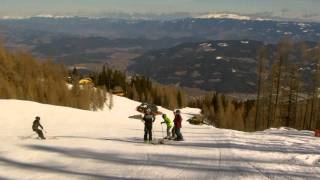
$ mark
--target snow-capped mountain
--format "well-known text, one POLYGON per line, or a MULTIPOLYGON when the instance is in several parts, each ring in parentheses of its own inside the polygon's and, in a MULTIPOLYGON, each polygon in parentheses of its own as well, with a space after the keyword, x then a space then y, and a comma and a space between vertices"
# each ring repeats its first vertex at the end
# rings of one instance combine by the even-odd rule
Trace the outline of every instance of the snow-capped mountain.
POLYGON ((28 16, 1 16, 0 19, 5 20, 19 20, 31 18, 28 16))
POLYGON ((207 13, 209 14, 204 14, 196 16, 194 16, 194 18, 201 19, 226 19, 243 20, 259 20, 257 21, 271 20, 269 19, 253 16, 245 15, 243 15, 232 13, 207 13))
POLYGON ((65 15, 67 16, 58 15, 44 14, 40 14, 33 17, 46 18, 60 19, 69 18, 73 18, 76 16, 69 16, 65 15))
POLYGON ((205 14, 198 16, 194 17, 196 18, 203 19, 229 19, 246 20, 250 20, 252 19, 248 16, 246 16, 235 14, 219 13, 208 13, 210 14, 205 14))
POLYGON ((31 16, 4 16, 0 17, 0 19, 20 19, 41 18, 62 19, 66 18, 70 18, 79 17, 91 19, 101 19, 105 18, 116 19, 139 20, 165 20, 182 19, 186 18, 207 19, 225 19, 246 20, 264 20, 264 19, 256 17, 244 15, 242 15, 234 13, 211 13, 198 15, 193 15, 189 13, 181 13, 163 14, 159 14, 145 13, 147 14, 139 13, 101 13, 103 14, 91 15, 63 15, 43 14, 39 14, 31 16))
POLYGON ((21 20, 25 19, 38 18, 43 18, 58 19, 73 18, 77 16, 66 16, 68 15, 64 16, 60 15, 44 14, 38 14, 40 15, 30 16, 4 16, 0 17, 0 19, 7 20, 21 20))
POLYGON ((193 17, 188 13, 175 13, 163 14, 143 13, 99 13, 101 14, 85 15, 80 15, 82 14, 74 15, 62 15, 44 14, 40 14, 29 16, 7 16, 9 15, 4 16, 0 16, 0 19, 7 20, 18 20, 25 19, 38 18, 59 19, 72 18, 76 18, 81 17, 79 18, 96 19, 103 19, 107 18, 108 19, 113 19, 118 20, 116 19, 129 20, 166 20, 181 19, 193 17))
POLYGON ((41 18, 63 19, 66 18, 78 17, 92 19, 98 19, 131 20, 143 20, 147 21, 152 20, 158 20, 162 21, 184 19, 192 18, 199 19, 224 19, 243 20, 247 20, 245 21, 252 20, 263 21, 268 20, 279 21, 302 22, 319 22, 319 18, 309 18, 306 16, 288 17, 276 16, 261 14, 241 14, 229 12, 221 12, 199 13, 178 12, 174 13, 159 13, 161 14, 153 13, 133 13, 109 12, 104 13, 90 14, 67 14, 69 15, 63 14, 38 14, 26 16, 6 15, 0 16, 0 20, 13 20, 28 19, 36 17, 41 18))

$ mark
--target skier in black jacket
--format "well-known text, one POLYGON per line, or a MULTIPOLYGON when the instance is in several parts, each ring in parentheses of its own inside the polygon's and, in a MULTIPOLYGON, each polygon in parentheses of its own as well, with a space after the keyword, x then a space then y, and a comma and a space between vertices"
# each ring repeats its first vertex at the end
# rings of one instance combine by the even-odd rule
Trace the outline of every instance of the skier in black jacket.
POLYGON ((144 137, 144 141, 147 142, 149 141, 150 143, 152 140, 152 127, 153 123, 155 120, 155 118, 153 114, 152 113, 151 109, 147 109, 143 118, 144 122, 145 122, 144 137), (149 134, 149 138, 148 136, 149 134))
POLYGON ((40 123, 40 118, 38 115, 33 122, 32 129, 34 131, 38 134, 39 138, 44 139, 46 139, 43 134, 42 130, 44 129, 42 125, 40 123), (38 128, 40 125, 41 129, 38 128))

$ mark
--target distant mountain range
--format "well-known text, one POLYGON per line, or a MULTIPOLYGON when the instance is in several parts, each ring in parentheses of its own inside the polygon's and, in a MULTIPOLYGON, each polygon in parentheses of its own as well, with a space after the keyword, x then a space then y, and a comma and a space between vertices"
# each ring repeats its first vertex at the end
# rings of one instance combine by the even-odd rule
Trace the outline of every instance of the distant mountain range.
POLYGON ((256 73, 256 57, 258 48, 267 44, 272 54, 275 43, 284 38, 289 38, 295 41, 305 41, 320 42, 320 23, 284 22, 265 20, 247 16, 231 14, 207 14, 191 18, 186 18, 170 20, 142 20, 138 18, 135 20, 81 17, 71 17, 44 15, 33 17, 16 19, 8 18, 0 19, 0 35, 6 42, 6 46, 10 48, 18 48, 26 50, 41 58, 51 58, 57 62, 65 64, 71 67, 78 66, 92 70, 100 70, 103 64, 122 70, 128 70, 132 72, 147 75, 161 83, 170 84, 176 84, 192 88, 199 88, 203 90, 214 90, 224 92, 240 92, 249 93, 255 91, 256 73))
MULTIPOLYGON (((172 48, 152 51, 134 59, 132 64, 128 68, 129 71, 145 75, 163 84, 174 84, 184 87, 197 88, 209 91, 215 91, 227 93, 252 93, 256 92, 257 74, 257 55, 260 48, 264 46, 267 48, 270 60, 268 64, 271 64, 272 55, 276 53, 276 45, 271 44, 267 45, 260 41, 242 40, 230 40, 228 41, 210 41, 198 43, 184 43, 172 48)), ((312 64, 306 64, 299 68, 306 73, 303 74, 310 76, 310 72, 314 68, 312 64)), ((307 43, 310 47, 314 47, 316 43, 307 43)), ((293 62, 300 59, 292 57, 293 62)))
POLYGON ((214 19, 202 17, 171 20, 164 21, 156 20, 129 20, 101 18, 94 19, 86 17, 70 17, 66 18, 42 16, 25 19, 4 19, 0 20, 0 29, 6 37, 18 31, 37 31, 49 33, 61 33, 69 35, 87 37, 95 36, 106 37, 110 39, 137 38, 150 39, 173 38, 177 39, 182 38, 192 38, 204 40, 227 40, 248 39, 262 41, 268 43, 275 43, 284 38, 290 38, 299 41, 320 41, 320 23, 309 23, 283 22, 257 19, 245 20, 249 17, 226 14, 215 15, 214 19))
POLYGON ((244 40, 242 41, 211 41, 199 43, 185 43, 172 48, 148 52, 142 56, 136 58, 133 64, 127 69, 130 71, 145 75, 150 77, 161 83, 168 84, 176 84, 183 87, 197 88, 210 91, 213 90, 223 92, 233 92, 236 90, 237 92, 246 93, 255 92, 256 88, 256 68, 257 64, 256 57, 258 49, 263 46, 263 43, 258 41, 250 41, 244 40))
POLYGON ((242 14, 231 12, 218 12, 196 13, 183 12, 167 13, 128 13, 116 12, 110 13, 102 13, 87 15, 74 15, 68 14, 70 15, 56 14, 41 14, 30 16, 11 16, 7 15, 3 16, 0 16, 0 19, 7 19, 16 20, 36 18, 49 18, 54 19, 75 18, 80 17, 84 18, 95 19, 101 19, 136 20, 158 20, 162 21, 182 19, 192 18, 209 19, 227 19, 250 20, 268 20, 281 21, 304 22, 319 22, 319 15, 311 14, 313 15, 304 15, 293 17, 283 17, 277 16, 271 13, 266 12, 253 14, 242 14))
POLYGON ((108 14, 99 16, 77 16, 63 15, 41 14, 33 16, 4 16, 0 17, 0 19, 9 20, 18 20, 27 19, 38 18, 59 19, 78 18, 99 19, 109 19, 136 20, 173 20, 190 18, 207 19, 227 19, 248 20, 263 20, 263 18, 259 17, 229 13, 215 13, 199 14, 193 15, 189 13, 184 13, 162 14, 150 14, 152 13, 147 14, 133 13, 134 14, 120 13, 112 13, 108 14))

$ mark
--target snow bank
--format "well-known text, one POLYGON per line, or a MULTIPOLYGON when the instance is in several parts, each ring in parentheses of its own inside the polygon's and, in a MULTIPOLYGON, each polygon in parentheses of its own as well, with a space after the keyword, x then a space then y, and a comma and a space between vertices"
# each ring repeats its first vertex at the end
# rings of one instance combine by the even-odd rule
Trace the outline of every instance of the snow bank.
POLYGON ((303 164, 311 166, 320 165, 320 155, 298 155, 294 157, 292 161, 299 164, 303 164))

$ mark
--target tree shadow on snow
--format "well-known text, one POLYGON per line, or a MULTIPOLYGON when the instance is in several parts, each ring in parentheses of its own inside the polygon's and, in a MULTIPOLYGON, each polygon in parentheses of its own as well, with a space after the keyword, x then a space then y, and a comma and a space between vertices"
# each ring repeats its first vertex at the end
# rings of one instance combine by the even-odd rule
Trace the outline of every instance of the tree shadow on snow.
POLYGON ((54 166, 50 166, 49 164, 51 163, 29 163, 13 160, 6 158, 0 157, 0 163, 4 166, 9 166, 23 170, 28 170, 32 171, 41 172, 55 173, 68 175, 77 176, 83 176, 92 179, 129 179, 131 178, 120 177, 104 175, 100 175, 98 174, 85 172, 81 171, 82 172, 76 171, 68 170, 68 167, 54 166))
POLYGON ((231 142, 226 142, 222 140, 218 141, 213 140, 207 143, 203 142, 185 142, 174 144, 174 146, 182 147, 199 148, 221 149, 227 148, 230 149, 246 150, 251 151, 261 152, 280 153, 289 153, 306 154, 310 154, 319 155, 319 147, 315 146, 316 147, 310 146, 312 147, 295 146, 288 148, 289 147, 279 143, 274 144, 270 143, 269 144, 261 143, 254 143, 246 142, 246 145, 241 142, 237 143, 237 141, 231 142))
MULTIPOLYGON (((320 175, 303 172, 294 171, 294 172, 271 169, 267 169, 268 166, 272 168, 272 164, 277 165, 284 162, 269 160, 262 160, 239 158, 232 159, 232 158, 225 157, 221 160, 218 156, 214 158, 210 157, 202 157, 186 155, 164 154, 124 153, 119 152, 115 153, 107 152, 97 152, 86 149, 72 148, 62 148, 37 145, 26 145, 25 147, 32 150, 43 151, 50 153, 58 154, 60 158, 62 156, 73 158, 89 159, 99 161, 107 163, 122 165, 142 166, 153 167, 161 167, 178 169, 182 170, 195 171, 202 173, 206 172, 212 175, 212 177, 220 173, 227 175, 245 174, 250 175, 260 174, 263 172, 264 175, 268 177, 281 177, 310 178, 314 179, 319 178, 320 175), (262 169, 258 173, 257 169, 252 166, 244 166, 244 162, 258 163, 266 163, 266 169, 262 169), (228 164, 220 165, 221 161, 228 164)), ((78 172, 64 172, 67 170, 44 166, 23 164, 5 159, 1 157, 0 162, 23 167, 41 169, 47 170, 47 169, 63 173, 80 173, 78 172)), ((78 175, 90 176, 95 177, 94 175, 83 173, 78 175)), ((95 175, 99 177, 103 175, 95 175)), ((290 166, 290 163, 286 164, 290 166)))
POLYGON ((55 136, 56 138, 63 139, 63 138, 70 139, 82 139, 91 140, 108 141, 112 141, 126 143, 144 144, 143 139, 141 138, 128 138, 124 139, 116 138, 102 138, 104 137, 96 138, 92 137, 78 136, 55 136))
POLYGON ((95 140, 105 140, 105 138, 97 137, 93 137, 79 136, 53 136, 59 139, 65 139, 63 138, 68 139, 80 139, 95 140))
POLYGON ((11 179, 7 178, 0 176, 0 180, 9 180, 11 179))
MULTIPOLYGON (((282 153, 310 154, 319 155, 319 148, 320 146, 307 144, 308 143, 301 143, 289 142, 288 141, 289 145, 284 144, 284 141, 280 140, 265 140, 260 143, 256 139, 248 137, 234 138, 229 143, 228 138, 221 137, 220 136, 218 140, 216 136, 214 139, 204 137, 201 141, 195 142, 190 142, 186 141, 174 143, 165 144, 165 146, 173 146, 183 148, 202 149, 200 148, 211 149, 222 149, 226 148, 230 149, 254 151, 259 152, 282 153), (255 140, 254 142, 250 142, 250 140, 255 140)), ((125 143, 143 144, 143 139, 138 137, 126 138, 108 138, 102 137, 96 138, 80 136, 55 136, 58 138, 66 138, 83 139, 109 141, 113 141, 125 143)))

